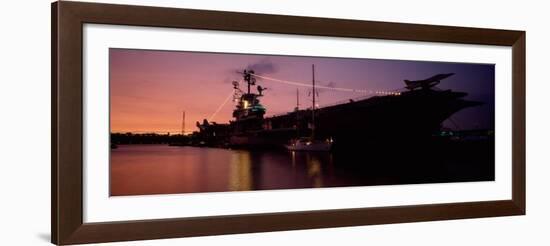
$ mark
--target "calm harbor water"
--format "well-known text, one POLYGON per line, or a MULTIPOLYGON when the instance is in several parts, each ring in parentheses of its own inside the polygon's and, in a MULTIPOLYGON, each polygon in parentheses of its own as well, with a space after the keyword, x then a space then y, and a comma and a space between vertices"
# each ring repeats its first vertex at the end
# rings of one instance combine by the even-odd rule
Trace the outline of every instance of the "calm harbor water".
MULTIPOLYGON (((356 186, 374 185, 487 180, 493 179, 492 170, 480 169, 477 163, 467 165, 470 161, 439 163, 433 165, 428 162, 420 167, 400 160, 397 164, 379 159, 356 160, 332 153, 318 153, 275 151, 256 151, 213 148, 185 147, 162 145, 121 145, 111 151, 110 178, 110 191, 112 196, 125 195, 166 194, 201 192, 212 192, 258 190, 327 187, 356 186)), ((368 156, 369 152, 361 155, 368 156)))

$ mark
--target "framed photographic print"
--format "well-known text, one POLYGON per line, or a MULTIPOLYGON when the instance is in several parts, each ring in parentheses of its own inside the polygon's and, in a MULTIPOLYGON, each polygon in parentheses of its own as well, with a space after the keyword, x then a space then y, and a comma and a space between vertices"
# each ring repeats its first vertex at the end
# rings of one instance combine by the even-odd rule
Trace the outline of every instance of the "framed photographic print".
POLYGON ((242 13, 60 1, 52 4, 52 242, 58 244, 87 243, 393 223, 516 215, 525 215, 525 32, 518 31, 243 13, 242 13))

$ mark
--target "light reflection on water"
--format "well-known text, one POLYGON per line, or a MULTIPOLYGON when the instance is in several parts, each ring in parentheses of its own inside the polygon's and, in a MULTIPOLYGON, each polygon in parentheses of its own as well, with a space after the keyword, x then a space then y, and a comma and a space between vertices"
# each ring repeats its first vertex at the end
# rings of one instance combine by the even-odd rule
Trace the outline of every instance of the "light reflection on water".
POLYGON ((242 191, 251 190, 253 187, 251 171, 251 164, 250 153, 247 151, 236 151, 231 154, 230 171, 229 186, 229 190, 234 191, 242 191))
POLYGON ((490 143, 463 143, 459 148, 434 145, 429 152, 395 155, 391 152, 380 153, 372 149, 332 153, 273 151, 254 151, 213 148, 181 147, 162 145, 121 145, 116 149, 111 150, 110 181, 111 195, 177 194, 182 193, 237 191, 305 188, 358 186, 400 184, 482 181, 494 181, 494 157, 490 143))
POLYGON ((110 181, 111 195, 167 194, 176 193, 205 192, 237 191, 320 187, 329 186, 337 186, 342 178, 336 176, 330 171, 332 164, 332 153, 313 153, 278 151, 257 151, 188 147, 175 147, 163 145, 122 145, 111 151, 110 181), (329 183, 325 181, 325 176, 329 176, 329 183))

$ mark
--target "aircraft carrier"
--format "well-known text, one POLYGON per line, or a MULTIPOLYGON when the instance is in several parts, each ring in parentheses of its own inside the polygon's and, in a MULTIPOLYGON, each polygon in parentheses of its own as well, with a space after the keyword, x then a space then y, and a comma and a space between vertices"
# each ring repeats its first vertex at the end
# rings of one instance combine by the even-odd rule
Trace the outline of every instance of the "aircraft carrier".
POLYGON ((304 109, 295 109, 291 112, 281 115, 265 117, 266 107, 260 103, 265 88, 257 86, 254 71, 243 70, 243 79, 246 83, 246 90, 242 90, 237 82, 233 83, 235 94, 236 107, 233 112, 233 120, 226 124, 212 124, 205 120, 201 123, 197 122, 197 126, 200 130, 198 137, 206 145, 250 148, 255 147, 281 147, 292 139, 311 135, 315 130, 315 138, 322 139, 333 142, 335 148, 355 148, 368 145, 373 146, 385 144, 410 144, 430 138, 434 133, 440 130, 443 122, 455 113, 465 108, 481 105, 482 103, 463 99, 468 93, 434 88, 440 81, 454 74, 439 74, 424 80, 414 81, 404 80, 405 84, 403 90, 365 98, 361 98, 319 108, 311 107, 304 109), (256 92, 252 91, 256 85, 256 92))

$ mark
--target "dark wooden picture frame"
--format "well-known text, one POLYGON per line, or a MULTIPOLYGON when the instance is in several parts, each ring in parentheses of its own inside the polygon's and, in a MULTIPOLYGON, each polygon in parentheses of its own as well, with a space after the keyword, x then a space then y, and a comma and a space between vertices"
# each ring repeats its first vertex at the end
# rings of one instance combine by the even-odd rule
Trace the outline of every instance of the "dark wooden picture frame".
POLYGON ((52 102, 52 141, 51 166, 52 184, 51 213, 52 244, 70 244, 167 238, 192 236, 319 228, 468 218, 519 215, 525 215, 525 31, 517 31, 379 22, 272 15, 135 6, 69 2, 64 1, 52 3, 52 102), (83 28, 83 23, 163 27, 252 32, 380 39, 508 46, 512 48, 512 199, 491 201, 365 208, 218 216, 97 223, 83 223, 83 28))

